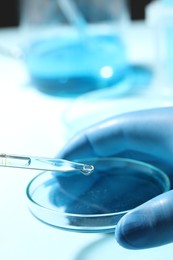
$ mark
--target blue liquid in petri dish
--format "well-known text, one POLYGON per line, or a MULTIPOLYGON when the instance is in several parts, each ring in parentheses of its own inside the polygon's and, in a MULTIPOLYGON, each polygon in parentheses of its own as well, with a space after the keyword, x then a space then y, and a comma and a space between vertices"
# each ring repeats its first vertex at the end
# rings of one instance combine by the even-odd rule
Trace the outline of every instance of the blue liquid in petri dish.
POLYGON ((82 214, 106 214, 125 211, 132 209, 138 206, 152 198, 162 193, 162 184, 160 185, 160 180, 144 172, 142 173, 136 170, 126 169, 126 174, 119 170, 110 169, 108 172, 106 171, 96 169, 93 174, 87 178, 84 176, 71 176, 67 178, 65 177, 59 177, 57 178, 59 185, 52 186, 52 189, 50 193, 50 202, 54 204, 55 206, 64 208, 65 212, 69 213, 82 214))
POLYGON ((99 35, 87 37, 87 41, 82 40, 78 37, 62 39, 61 37, 55 37, 39 40, 32 43, 26 52, 25 61, 32 82, 37 89, 47 94, 54 95, 71 96, 85 93, 91 91, 116 85, 125 76, 127 69, 127 63, 125 51, 125 48, 122 41, 118 36, 109 34, 111 35, 99 35))
POLYGON ((66 173, 63 177, 54 172, 45 172, 39 175, 30 182, 27 189, 27 193, 30 203, 30 209, 34 216, 45 223, 55 227, 67 230, 81 232, 114 232, 115 227, 122 216, 132 209, 160 194, 170 189, 170 183, 168 177, 158 169, 150 165, 127 159, 117 158, 92 158, 90 159, 83 159, 82 162, 94 164, 94 172, 87 177, 82 174, 77 174, 74 172, 70 176, 66 173))

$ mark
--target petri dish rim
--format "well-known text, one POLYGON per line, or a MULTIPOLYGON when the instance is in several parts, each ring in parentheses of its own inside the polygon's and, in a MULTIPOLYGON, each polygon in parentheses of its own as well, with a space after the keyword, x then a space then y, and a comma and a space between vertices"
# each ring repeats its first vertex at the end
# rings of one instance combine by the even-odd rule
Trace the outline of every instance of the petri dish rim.
MULTIPOLYGON (((49 225, 60 229, 72 231, 77 232, 90 232, 94 233, 99 232, 110 232, 114 227, 115 229, 117 222, 113 225, 109 225, 108 230, 108 231, 106 227, 99 227, 73 226, 65 227, 60 224, 53 224, 48 221, 48 220, 41 217, 34 213, 33 210, 32 206, 36 206, 39 209, 44 210, 48 213, 53 214, 57 214, 58 216, 67 217, 83 218, 88 219, 93 218, 91 219, 98 218, 114 217, 119 216, 121 219, 121 217, 133 209, 134 208, 129 208, 129 209, 116 212, 109 213, 93 214, 83 214, 75 213, 61 212, 57 210, 40 204, 35 200, 31 197, 34 191, 37 187, 35 184, 39 178, 45 177, 47 175, 49 179, 51 175, 53 177, 50 172, 46 171, 44 171, 34 177, 28 184, 26 190, 26 194, 30 204, 29 209, 34 216, 42 222, 49 225), (35 186, 35 188, 33 187, 31 186, 35 186)), ((132 159, 124 158, 112 157, 106 158, 108 157, 99 158, 95 157, 97 158, 91 158, 76 160, 75 161, 85 162, 93 160, 98 160, 96 161, 103 160, 117 162, 122 162, 131 163, 137 165, 143 166, 152 170, 155 172, 157 172, 157 176, 161 177, 164 182, 163 184, 162 182, 162 194, 170 189, 170 183, 169 178, 163 171, 156 167, 150 164, 140 161, 132 159)))

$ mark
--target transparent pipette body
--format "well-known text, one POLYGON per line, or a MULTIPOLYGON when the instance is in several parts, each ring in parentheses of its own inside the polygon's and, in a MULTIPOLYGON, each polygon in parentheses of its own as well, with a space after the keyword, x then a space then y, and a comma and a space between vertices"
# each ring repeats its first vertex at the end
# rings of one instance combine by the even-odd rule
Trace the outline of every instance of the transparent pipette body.
POLYGON ((0 154, 0 166, 6 167, 19 168, 48 171, 63 172, 80 172, 86 176, 91 174, 94 168, 92 165, 89 165, 70 161, 61 159, 52 158, 48 158, 31 156, 10 155, 6 154, 0 154))

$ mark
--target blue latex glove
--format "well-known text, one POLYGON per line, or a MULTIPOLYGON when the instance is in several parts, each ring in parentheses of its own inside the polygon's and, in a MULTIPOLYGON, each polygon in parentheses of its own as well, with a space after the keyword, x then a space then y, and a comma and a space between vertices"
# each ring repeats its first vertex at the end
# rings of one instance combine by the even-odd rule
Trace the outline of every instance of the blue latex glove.
MULTIPOLYGON (((78 158, 96 157, 110 157, 114 156, 123 157, 145 161, 158 167, 167 173, 171 181, 171 185, 173 186, 173 108, 160 108, 158 109, 154 109, 128 113, 110 118, 86 129, 74 137, 58 155, 59 157, 71 160, 78 158)), ((117 240, 119 244, 127 248, 136 249, 148 248, 162 245, 173 242, 173 191, 169 191, 147 202, 124 216, 119 222, 115 231, 117 240)), ((80 196, 80 194, 76 194, 76 196, 80 196)), ((91 184, 86 183, 86 186, 91 184)))

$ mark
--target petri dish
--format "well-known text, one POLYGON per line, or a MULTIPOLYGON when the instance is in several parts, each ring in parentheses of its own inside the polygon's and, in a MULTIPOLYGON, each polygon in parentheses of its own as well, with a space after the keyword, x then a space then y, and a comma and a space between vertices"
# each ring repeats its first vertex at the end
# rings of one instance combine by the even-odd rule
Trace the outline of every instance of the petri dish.
POLYGON ((170 189, 170 182, 168 176, 159 169, 148 164, 142 162, 124 158, 90 158, 80 160, 84 163, 88 163, 94 165, 94 171, 90 176, 86 176, 74 173, 69 175, 66 173, 60 175, 56 172, 43 172, 30 181, 26 190, 30 211, 36 218, 45 223, 54 227, 66 230, 79 232, 98 233, 100 232, 105 233, 113 232, 120 218, 128 212, 136 207, 158 195, 170 189))

